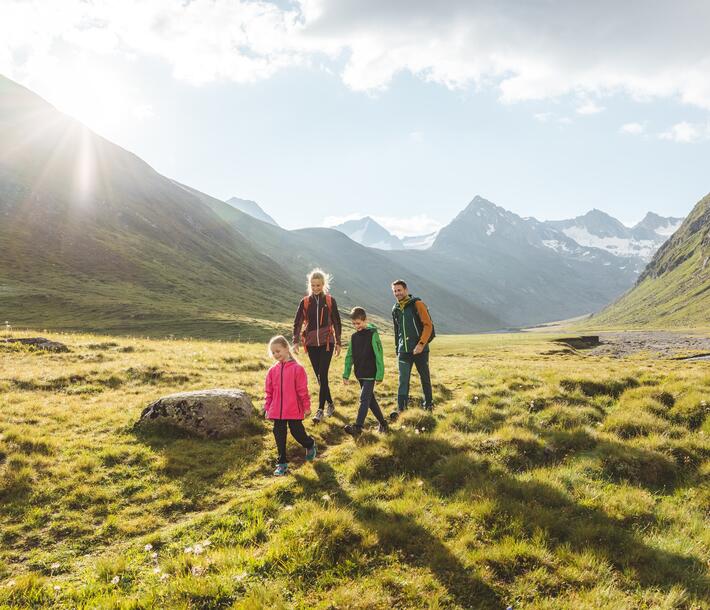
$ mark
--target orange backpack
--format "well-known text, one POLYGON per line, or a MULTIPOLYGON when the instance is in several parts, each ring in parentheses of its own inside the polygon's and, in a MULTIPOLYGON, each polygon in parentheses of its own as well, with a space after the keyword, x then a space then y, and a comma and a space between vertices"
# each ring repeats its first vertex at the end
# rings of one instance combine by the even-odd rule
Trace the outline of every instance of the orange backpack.
MULTIPOLYGON (((305 342, 306 330, 307 330, 309 321, 308 316, 308 311, 310 303, 310 295, 306 295, 303 299, 304 322, 303 323, 301 335, 301 342, 304 349, 307 353, 307 347, 305 342)), ((334 327, 332 321, 332 296, 328 293, 326 293, 325 298, 329 316, 329 329, 326 346, 328 352, 330 349, 331 337, 335 336, 334 327)), ((322 324, 323 318, 323 310, 321 310, 319 325, 322 324)))

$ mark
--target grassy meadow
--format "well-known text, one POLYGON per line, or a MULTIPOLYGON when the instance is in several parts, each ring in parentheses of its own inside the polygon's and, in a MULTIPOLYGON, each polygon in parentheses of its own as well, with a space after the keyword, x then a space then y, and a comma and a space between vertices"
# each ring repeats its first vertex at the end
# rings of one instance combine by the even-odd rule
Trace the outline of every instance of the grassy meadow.
MULTIPOLYGON (((6 344, 0 350, 0 608, 193 609, 385 608, 710 608, 710 416, 710 362, 681 362, 639 355, 620 360, 590 356, 552 343, 547 335, 440 336, 431 346, 436 408, 432 416, 415 407, 406 412, 388 436, 370 430, 355 442, 341 428, 355 416, 356 388, 339 383, 343 359, 334 361, 331 377, 337 406, 336 416, 307 429, 316 436, 321 452, 314 464, 304 462, 302 449, 289 439, 292 473, 281 480, 272 477, 275 449, 268 422, 256 418, 239 439, 212 441, 137 433, 132 428, 144 405, 173 391, 218 387, 244 387, 261 406, 264 374, 270 363, 263 344, 101 337, 82 334, 50 334, 71 347, 71 353, 52 354, 6 344)), ((386 413, 395 405, 396 371, 391 338, 385 337, 387 380, 377 389, 386 413)), ((420 393, 415 373, 412 395, 420 393)))

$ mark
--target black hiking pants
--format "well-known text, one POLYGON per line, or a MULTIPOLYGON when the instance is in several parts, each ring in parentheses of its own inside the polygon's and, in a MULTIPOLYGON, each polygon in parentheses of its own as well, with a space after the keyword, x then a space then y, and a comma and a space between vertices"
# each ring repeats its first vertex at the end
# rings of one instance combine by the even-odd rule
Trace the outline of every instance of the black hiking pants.
POLYGON ((325 345, 317 346, 307 346, 307 352, 315 374, 319 383, 319 409, 323 409, 326 402, 332 403, 333 402, 330 390, 328 377, 330 364, 332 359, 334 347, 332 342, 328 349, 325 345))
POLYGON ((302 446, 306 449, 310 449, 316 441, 306 433, 302 420, 295 420, 277 419, 273 421, 273 431, 278 452, 278 464, 286 464, 288 461, 286 455, 287 431, 290 429, 293 438, 302 446))

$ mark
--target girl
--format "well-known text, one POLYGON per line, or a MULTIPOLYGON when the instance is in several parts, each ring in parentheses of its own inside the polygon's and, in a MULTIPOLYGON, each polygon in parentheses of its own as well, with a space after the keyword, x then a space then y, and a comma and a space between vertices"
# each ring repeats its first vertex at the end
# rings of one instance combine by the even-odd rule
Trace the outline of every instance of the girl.
POLYGON ((317 268, 311 271, 307 277, 308 295, 301 300, 294 321, 293 338, 294 350, 296 354, 301 343, 307 352, 319 385, 319 407, 313 419, 317 424, 325 416, 331 416, 334 411, 334 403, 330 392, 328 376, 329 368, 333 354, 339 356, 341 348, 341 321, 336 301, 329 293, 330 275, 317 268))
POLYGON ((310 399, 306 371, 293 357, 288 341, 282 336, 274 336, 269 343, 269 352, 276 362, 268 371, 265 382, 265 416, 273 422, 273 431, 278 451, 278 463, 273 475, 282 476, 289 470, 286 455, 287 427, 293 436, 306 450, 306 461, 313 461, 317 452, 315 440, 306 433, 303 424, 304 417, 310 413, 310 399))

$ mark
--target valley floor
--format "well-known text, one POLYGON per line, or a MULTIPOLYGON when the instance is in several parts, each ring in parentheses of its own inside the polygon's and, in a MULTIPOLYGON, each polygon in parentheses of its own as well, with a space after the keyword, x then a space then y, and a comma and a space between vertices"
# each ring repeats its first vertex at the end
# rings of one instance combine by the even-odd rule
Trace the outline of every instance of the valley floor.
MULTIPOLYGON (((710 608, 710 416, 710 362, 675 360, 662 350, 580 351, 550 342, 554 335, 536 333, 438 337, 431 347, 436 406, 433 416, 415 407, 406 412, 388 436, 369 431, 355 442, 341 430, 355 415, 356 388, 339 384, 342 359, 334 361, 331 375, 337 406, 336 415, 317 426, 307 423, 323 452, 314 463, 304 463, 301 449, 290 441, 292 475, 273 479, 274 443, 267 422, 257 419, 240 438, 216 442, 136 433, 132 427, 145 404, 174 391, 219 387, 242 387, 261 405, 267 360, 265 345, 185 340, 157 340, 52 334, 50 338, 69 344, 71 353, 53 354, 0 343, 0 608, 322 608, 617 608, 710 608)), ((377 389, 386 413, 395 405, 396 364, 388 341, 385 383, 377 389)), ((684 355, 706 349, 694 345, 684 355)))

